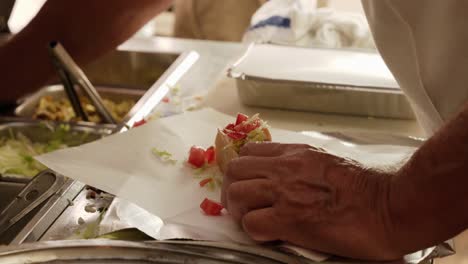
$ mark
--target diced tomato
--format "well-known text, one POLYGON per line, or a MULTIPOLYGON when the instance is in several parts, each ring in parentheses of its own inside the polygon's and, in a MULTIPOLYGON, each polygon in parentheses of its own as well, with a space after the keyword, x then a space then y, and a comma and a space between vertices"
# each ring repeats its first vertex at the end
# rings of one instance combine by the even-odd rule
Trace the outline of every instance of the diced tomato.
POLYGON ((230 130, 230 131, 234 130, 235 124, 231 123, 227 125, 224 130, 230 130))
POLYGON ((208 179, 201 180, 199 183, 200 187, 203 187, 207 184, 211 182, 212 182, 213 179, 211 178, 206 178, 208 179))
POLYGON ((220 216, 221 214, 221 212, 224 207, 219 203, 214 201, 207 198, 206 197, 200 205, 200 207, 206 215, 213 216, 220 216))
POLYGON ((199 147, 194 146, 192 147, 191 148, 189 154, 188 163, 192 165, 197 168, 202 168, 205 163, 205 151, 204 149, 199 147))
MULTIPOLYGON (((260 126, 260 122, 259 120, 255 120, 247 124, 241 125, 241 128, 238 130, 241 132, 248 133, 257 128, 260 126)), ((237 129, 236 131, 238 131, 237 129)))
POLYGON ((245 139, 247 136, 247 134, 246 133, 233 131, 233 132, 226 133, 228 134, 226 135, 232 139, 237 140, 245 139))
POLYGON ((171 102, 169 101, 171 100, 167 97, 164 97, 162 100, 162 102, 167 103, 171 102))
POLYGON ((215 160, 215 148, 212 146, 208 148, 205 152, 205 159, 208 164, 210 164, 214 162, 215 160))
POLYGON ((249 117, 248 116, 241 113, 238 113, 235 125, 237 126, 238 125, 248 120, 249 117))
POLYGON ((133 124, 133 127, 138 127, 143 125, 147 123, 148 122, 144 119, 143 119, 139 121, 138 121, 133 124))

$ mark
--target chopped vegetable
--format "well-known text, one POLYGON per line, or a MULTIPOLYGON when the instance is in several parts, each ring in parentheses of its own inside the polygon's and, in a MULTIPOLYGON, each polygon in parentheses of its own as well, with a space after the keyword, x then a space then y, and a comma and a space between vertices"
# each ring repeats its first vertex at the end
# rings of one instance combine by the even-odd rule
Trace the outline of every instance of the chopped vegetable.
POLYGON ((169 101, 171 100, 167 97, 164 97, 162 100, 162 102, 167 103, 171 102, 169 101))
POLYGON ((200 168, 204 166, 205 162, 205 151, 204 149, 200 147, 192 146, 189 153, 188 163, 192 165, 197 168, 200 168))
POLYGON ((135 228, 127 228, 100 235, 95 238, 102 239, 116 240, 135 241, 148 241, 153 240, 155 239, 147 235, 143 232, 135 228))
POLYGON ((211 178, 206 178, 208 179, 201 180, 199 184, 201 188, 202 187, 203 187, 207 184, 213 181, 213 179, 211 178))
POLYGON ((152 151, 152 153, 158 157, 163 161, 172 163, 173 164, 177 163, 177 160, 173 159, 173 155, 170 153, 164 150, 160 150, 156 148, 153 148, 152 151))
POLYGON ((243 132, 239 132, 233 131, 232 132, 228 132, 227 135, 229 137, 232 139, 237 140, 241 140, 247 138, 247 134, 243 132))
POLYGON ((179 95, 180 91, 180 86, 173 86, 175 87, 170 87, 170 89, 171 95, 175 96, 179 95))
POLYGON ((212 146, 208 148, 205 152, 205 159, 208 164, 212 164, 215 160, 215 150, 214 146, 212 146))
POLYGON ((12 174, 30 177, 34 176, 47 167, 35 161, 33 157, 39 155, 59 149, 68 147, 64 142, 64 134, 54 132, 53 139, 46 143, 34 143, 27 137, 20 133, 15 136, 11 130, 9 138, 2 138, 0 141, 0 174, 12 174))
POLYGON ((236 121, 237 122, 229 124, 224 128, 223 132, 229 137, 234 140, 242 140, 247 138, 247 134, 253 130, 261 126, 261 121, 258 117, 258 115, 255 115, 250 118, 247 116, 243 114, 239 113, 237 116, 236 121))
POLYGON ((137 121, 133 124, 133 128, 141 126, 147 123, 148 122, 144 119, 139 120, 141 121, 137 121))
POLYGON ((236 125, 231 123, 232 124, 228 124, 225 128, 224 131, 234 131, 234 129, 236 125))
POLYGON ((192 146, 189 152, 189 154, 188 163, 196 168, 201 168, 208 164, 208 165, 212 164, 215 160, 215 150, 213 146, 212 146, 205 150, 204 148, 196 146, 192 146))
POLYGON ((219 203, 207 198, 205 198, 200 205, 200 207, 206 215, 213 216, 220 216, 222 211, 224 207, 219 203))
POLYGON ((227 135, 233 141, 226 147, 233 147, 237 153, 240 149, 240 148, 248 142, 261 142, 266 140, 267 136, 265 133, 265 129, 269 126, 263 121, 259 118, 259 114, 256 114, 251 117, 250 118, 242 114, 238 114, 236 119, 236 123, 229 124, 223 129, 223 133, 227 135))
POLYGON ((102 210, 99 214, 98 218, 95 221, 88 224, 85 229, 80 235, 82 239, 93 239, 97 237, 99 233, 100 227, 100 225, 104 217, 106 210, 102 210))
MULTIPOLYGON (((56 121, 63 121, 67 122, 72 121, 80 121, 80 119, 76 117, 70 102, 67 98, 55 98, 51 96, 45 96, 40 99, 38 106, 35 111, 34 118, 38 119, 56 121)), ((123 100, 119 102, 114 101, 104 98, 103 103, 112 116, 117 122, 121 122, 123 119, 135 104, 135 100, 123 100)), ((80 97, 83 108, 89 118, 89 121, 97 123, 101 123, 102 120, 94 106, 87 97, 80 97)))
POLYGON ((241 113, 240 112, 237 116, 235 125, 237 126, 238 125, 248 120, 248 116, 241 113))

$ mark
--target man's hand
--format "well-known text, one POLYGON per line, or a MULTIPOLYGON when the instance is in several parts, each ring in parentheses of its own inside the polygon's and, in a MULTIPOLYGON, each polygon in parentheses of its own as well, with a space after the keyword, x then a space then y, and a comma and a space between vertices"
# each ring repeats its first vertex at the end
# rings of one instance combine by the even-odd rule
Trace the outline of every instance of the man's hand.
POLYGON ((403 254, 398 248, 393 247, 391 223, 388 210, 388 198, 391 175, 364 168, 358 163, 331 155, 322 150, 306 145, 298 145, 271 143, 246 144, 241 150, 240 157, 230 163, 223 183, 222 202, 234 218, 241 223, 244 229, 251 238, 260 242, 282 240, 307 248, 354 258, 378 260, 392 260, 400 258, 403 254))

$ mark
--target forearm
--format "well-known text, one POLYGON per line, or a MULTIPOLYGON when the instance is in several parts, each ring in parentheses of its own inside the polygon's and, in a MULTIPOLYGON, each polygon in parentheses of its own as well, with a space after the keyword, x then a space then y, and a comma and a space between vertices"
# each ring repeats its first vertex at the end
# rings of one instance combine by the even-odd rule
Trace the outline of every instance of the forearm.
POLYGON ((424 247, 433 245, 456 235, 468 227, 468 104, 456 117, 449 122, 437 133, 426 142, 413 156, 405 166, 401 169, 393 180, 390 198, 390 212, 396 233, 400 235, 400 241, 402 248, 413 250, 424 247))
POLYGON ((28 26, 0 49, 0 70, 3 85, 0 97, 4 102, 14 100, 25 93, 33 91, 46 82, 54 73, 46 48, 49 41, 54 40, 60 41, 80 65, 86 64, 95 58, 118 45, 130 37, 149 20, 169 6, 171 2, 170 0, 140 0, 136 1, 120 0, 84 0, 78 1, 48 0, 39 13, 28 26))

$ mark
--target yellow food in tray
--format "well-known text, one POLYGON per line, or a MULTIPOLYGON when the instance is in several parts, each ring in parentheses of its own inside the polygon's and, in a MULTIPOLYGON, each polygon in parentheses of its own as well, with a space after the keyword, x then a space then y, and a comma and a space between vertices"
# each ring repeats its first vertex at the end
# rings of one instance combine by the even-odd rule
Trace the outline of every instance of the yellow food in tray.
MULTIPOLYGON (((58 99, 51 96, 45 96, 40 99, 33 118, 43 120, 62 121, 66 122, 73 121, 82 121, 81 119, 76 117, 69 99, 61 98, 58 99)), ((107 99, 102 99, 105 106, 117 122, 121 122, 123 119, 135 104, 136 102, 133 100, 128 99, 117 102, 107 99)), ((90 122, 101 123, 102 121, 93 104, 92 105, 87 97, 80 97, 83 108, 88 117, 90 122)))

